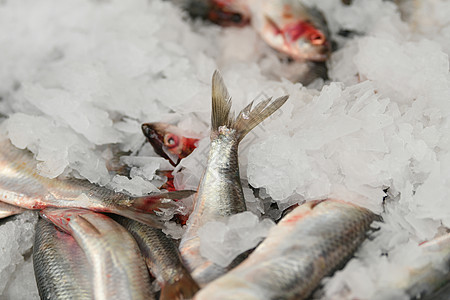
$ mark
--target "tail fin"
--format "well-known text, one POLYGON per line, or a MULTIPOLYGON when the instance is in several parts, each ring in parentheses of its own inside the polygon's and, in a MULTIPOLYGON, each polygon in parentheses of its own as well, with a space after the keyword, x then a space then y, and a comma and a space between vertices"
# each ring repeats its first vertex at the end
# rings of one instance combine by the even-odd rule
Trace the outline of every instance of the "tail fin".
POLYGON ((168 283, 162 286, 161 291, 160 300, 188 299, 192 299, 197 291, 200 289, 198 285, 189 274, 186 274, 174 282, 168 283))
POLYGON ((239 113, 238 117, 234 120, 234 116, 230 113, 231 107, 231 98, 229 95, 220 73, 216 70, 214 73, 212 81, 212 128, 213 132, 217 132, 220 126, 224 126, 235 129, 237 134, 238 142, 240 142, 251 130, 281 107, 288 99, 288 95, 280 97, 273 101, 272 98, 267 99, 257 104, 252 111, 253 101, 248 105, 239 113))

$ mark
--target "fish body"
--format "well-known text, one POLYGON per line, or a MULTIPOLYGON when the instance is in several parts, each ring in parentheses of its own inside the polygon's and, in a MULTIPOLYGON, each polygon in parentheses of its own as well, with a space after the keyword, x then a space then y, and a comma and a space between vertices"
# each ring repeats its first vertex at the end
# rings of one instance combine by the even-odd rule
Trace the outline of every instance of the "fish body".
POLYGON ((296 208, 288 214, 270 231, 268 236, 244 262, 220 278, 212 282, 197 294, 196 299, 306 299, 319 284, 322 279, 346 261, 363 241, 369 226, 376 216, 368 210, 342 201, 327 199, 329 200, 308 202, 296 208))
POLYGON ((197 282, 201 286, 223 274, 226 270, 201 256, 199 251, 200 241, 198 235, 198 229, 210 221, 217 221, 246 210, 245 202, 239 174, 238 153, 238 144, 248 132, 269 116, 285 103, 288 97, 281 97, 272 102, 268 99, 260 103, 252 110, 252 103, 242 110, 235 121, 230 115, 231 103, 230 97, 219 73, 216 71, 213 76, 212 87, 212 120, 211 141, 208 159, 194 202, 194 209, 190 216, 187 229, 181 240, 180 249, 183 260, 197 282))
POLYGON ((5 203, 0 201, 0 219, 8 217, 14 215, 19 214, 25 211, 24 209, 16 206, 5 203))
POLYGON ((150 278, 144 261, 142 257, 138 246, 132 236, 119 224, 107 216, 87 210, 79 209, 45 209, 41 212, 43 217, 49 220, 61 229, 72 235, 84 252, 92 268, 94 293, 95 299, 154 299, 151 289, 150 278))
POLYGON ((27 209, 42 209, 48 207, 63 207, 86 208, 94 211, 109 212, 125 216, 150 225, 159 227, 163 226, 159 220, 152 212, 161 208, 176 207, 176 204, 164 198, 174 198, 179 199, 194 193, 181 191, 170 193, 164 193, 139 197, 134 197, 121 193, 117 193, 104 187, 93 184, 88 181, 73 178, 65 179, 56 178, 52 179, 41 176, 37 172, 37 162, 28 151, 15 148, 8 140, 1 140, 0 145, 0 201, 27 209))
POLYGON ((264 40, 273 48, 288 55, 296 60, 307 61, 323 61, 327 60, 330 54, 331 50, 330 36, 326 21, 321 12, 314 8, 308 7, 304 5, 298 0, 249 0, 248 4, 251 11, 251 24, 264 40))
POLYGON ((87 260, 86 256, 72 236, 59 230, 52 224, 41 217, 36 225, 35 240, 33 248, 33 265, 38 288, 41 299, 58 300, 81 299, 93 299, 92 276, 92 272, 91 267, 87 260))
POLYGON ((180 128, 173 125, 161 122, 157 122, 155 123, 145 123, 141 126, 144 134, 154 149, 156 153, 165 158, 173 165, 176 166, 180 160, 188 156, 198 145, 199 138, 187 137, 180 128))
POLYGON ((409 275, 407 280, 390 284, 395 288, 404 291, 412 299, 434 299, 433 297, 439 290, 441 288, 450 283, 450 273, 449 269, 450 261, 450 233, 447 234, 426 242, 420 245, 422 252, 422 259, 428 258, 430 262, 423 266, 410 268, 406 271, 409 275))
POLYGON ((153 228, 144 224, 125 218, 117 216, 113 218, 127 229, 135 239, 140 249, 149 270, 158 282, 161 288, 160 300, 187 299, 191 299, 199 288, 197 284, 192 278, 190 274, 184 266, 181 259, 178 249, 173 240, 168 237, 161 229, 153 228))

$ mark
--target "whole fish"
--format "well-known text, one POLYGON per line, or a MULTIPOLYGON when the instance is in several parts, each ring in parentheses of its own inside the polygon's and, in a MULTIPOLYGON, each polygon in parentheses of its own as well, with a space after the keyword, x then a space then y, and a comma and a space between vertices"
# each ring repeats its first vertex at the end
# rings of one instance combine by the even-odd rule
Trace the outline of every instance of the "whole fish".
POLYGON ((129 231, 135 239, 140 249, 149 270, 158 282, 161 288, 160 300, 191 299, 198 290, 198 286, 182 263, 178 249, 173 240, 168 237, 161 229, 153 228, 144 224, 125 218, 118 216, 112 217, 129 231))
POLYGON ((152 212, 161 208, 177 207, 176 203, 166 199, 179 199, 191 195, 194 191, 181 191, 157 194, 140 197, 134 197, 121 193, 117 193, 104 187, 93 184, 87 181, 73 178, 67 179, 50 179, 37 174, 37 162, 28 151, 15 148, 8 140, 0 140, 0 201, 28 209, 42 209, 46 207, 67 207, 86 208, 94 211, 115 213, 153 226, 162 227, 162 223, 152 212))
POLYGON ((322 279, 347 260, 362 242, 370 225, 377 217, 368 210, 342 201, 330 200, 308 202, 296 208, 282 219, 269 233, 267 237, 245 261, 225 275, 209 284, 196 295, 195 299, 306 299, 319 284, 322 279))
POLYGON ((181 159, 187 157, 198 145, 199 138, 186 137, 182 130, 174 125, 160 122, 154 123, 146 123, 142 124, 142 130, 145 135, 157 154, 168 160, 173 166, 177 165, 181 159))
POLYGON ((0 219, 10 216, 22 213, 24 211, 25 211, 24 209, 16 206, 5 203, 0 201, 0 219))
POLYGON ((54 209, 48 208, 41 212, 42 216, 47 219, 66 232, 72 235, 84 252, 92 268, 93 275, 94 299, 154 299, 151 289, 150 279, 148 271, 140 252, 139 248, 132 236, 119 224, 107 216, 87 210, 79 209, 54 209))
POLYGON ((296 60, 321 61, 327 60, 330 54, 331 50, 330 36, 326 21, 321 12, 314 8, 308 7, 304 5, 298 0, 248 0, 247 4, 251 12, 251 24, 264 40, 273 48, 288 55, 296 60))
POLYGON ((93 299, 92 276, 91 266, 88 262, 86 256, 83 251, 71 235, 65 233, 59 230, 52 224, 41 217, 36 225, 35 239, 33 249, 33 261, 34 271, 39 292, 41 299, 63 300, 74 299, 93 299))
POLYGON ((212 116, 211 143, 206 168, 200 182, 194 203, 194 209, 189 218, 187 230, 183 236, 179 247, 183 260, 194 278, 201 286, 223 274, 226 270, 201 256, 199 251, 200 241, 198 235, 198 229, 208 222, 220 220, 232 215, 246 210, 245 202, 239 174, 238 153, 238 145, 245 135, 284 104, 289 96, 280 97, 274 101, 268 99, 258 104, 252 109, 253 102, 243 109, 235 120, 230 114, 231 100, 220 74, 216 70, 212 79, 212 116))

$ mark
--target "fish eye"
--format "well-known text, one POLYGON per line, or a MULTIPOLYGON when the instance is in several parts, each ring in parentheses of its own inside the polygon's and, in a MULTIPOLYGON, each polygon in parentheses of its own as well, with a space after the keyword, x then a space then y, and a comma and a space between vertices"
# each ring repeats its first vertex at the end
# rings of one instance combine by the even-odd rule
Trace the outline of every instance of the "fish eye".
POLYGON ((242 21, 242 17, 241 15, 236 13, 237 14, 233 14, 231 17, 231 21, 234 23, 240 23, 242 21))
POLYGON ((169 133, 164 136, 164 143, 168 148, 172 148, 177 146, 178 144, 178 140, 179 140, 178 136, 169 133))

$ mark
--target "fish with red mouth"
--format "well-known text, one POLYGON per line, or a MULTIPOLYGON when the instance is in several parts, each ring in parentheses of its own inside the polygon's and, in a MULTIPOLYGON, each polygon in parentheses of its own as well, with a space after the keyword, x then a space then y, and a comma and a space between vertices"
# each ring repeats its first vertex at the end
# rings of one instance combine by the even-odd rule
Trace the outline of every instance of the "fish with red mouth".
POLYGON ((328 60, 331 50, 330 36, 326 21, 322 13, 318 9, 304 5, 300 0, 191 0, 189 7, 191 10, 195 8, 202 7, 203 12, 201 15, 215 23, 224 26, 242 26, 249 23, 272 48, 286 54, 295 60, 321 62, 328 60))
POLYGON ((329 32, 325 18, 317 8, 304 6, 299 0, 280 0, 276 1, 268 0, 249 0, 244 2, 246 2, 251 12, 251 24, 264 40, 273 48, 288 55, 296 60, 321 61, 327 60, 331 51, 331 44, 329 38, 329 32))
POLYGON ((153 123, 146 123, 142 124, 142 130, 147 139, 153 147, 156 153, 170 162, 175 167, 180 161, 180 160, 188 156, 198 145, 199 138, 194 137, 190 137, 177 126, 161 122, 157 122, 153 123))

